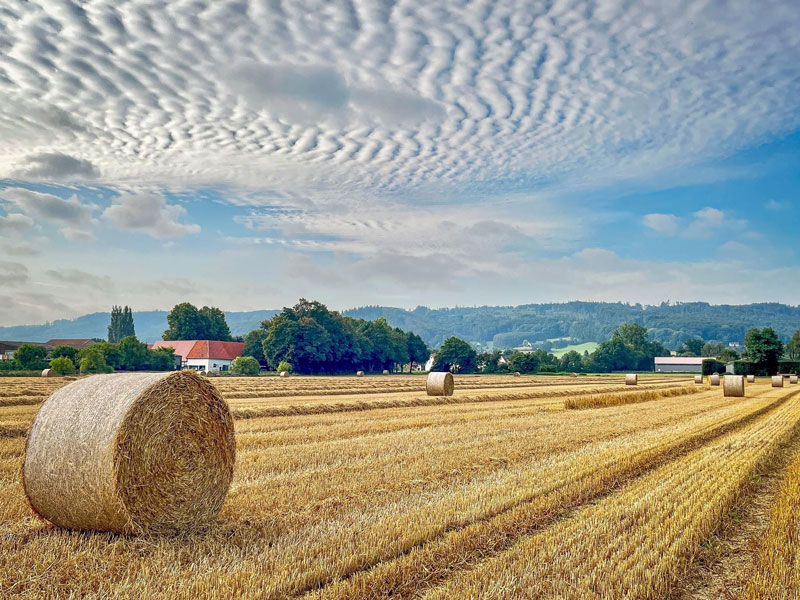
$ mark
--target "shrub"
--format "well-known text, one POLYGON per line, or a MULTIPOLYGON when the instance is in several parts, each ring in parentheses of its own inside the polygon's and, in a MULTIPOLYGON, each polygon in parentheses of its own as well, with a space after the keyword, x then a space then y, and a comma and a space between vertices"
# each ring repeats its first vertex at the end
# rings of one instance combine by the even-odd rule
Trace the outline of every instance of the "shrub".
POLYGON ((724 374, 726 370, 726 364, 722 362, 718 361, 714 359, 707 359, 702 362, 702 375, 710 375, 715 373, 724 374))
POLYGON ((258 376, 260 369, 260 365, 257 359, 251 356, 241 356, 234 359, 231 365, 230 372, 235 375, 252 376, 258 376))
POLYGON ((91 346, 83 351, 83 357, 80 362, 80 373, 108 373, 113 372, 113 368, 106 363, 103 351, 99 348, 91 346))
POLYGON ((737 375, 759 375, 757 367, 754 362, 743 360, 738 360, 734 362, 734 373, 737 375))
POLYGON ((14 359, 21 370, 41 370, 47 367, 47 361, 45 360, 47 353, 47 349, 43 346, 36 346, 28 343, 22 345, 14 352, 14 359))
POLYGON ((75 366, 71 359, 66 356, 58 356, 50 361, 49 366, 57 373, 61 375, 70 375, 74 374, 75 366))
POLYGON ((791 374, 800 375, 800 361, 793 361, 783 360, 778 362, 778 369, 780 373, 785 374, 791 374))
POLYGON ((77 362, 78 358, 78 350, 70 346, 60 345, 54 348, 51 354, 51 358, 66 357, 71 360, 73 364, 77 362))
POLYGON ((281 361, 278 365, 276 370, 279 373, 283 371, 290 373, 292 372, 292 365, 287 361, 281 361))

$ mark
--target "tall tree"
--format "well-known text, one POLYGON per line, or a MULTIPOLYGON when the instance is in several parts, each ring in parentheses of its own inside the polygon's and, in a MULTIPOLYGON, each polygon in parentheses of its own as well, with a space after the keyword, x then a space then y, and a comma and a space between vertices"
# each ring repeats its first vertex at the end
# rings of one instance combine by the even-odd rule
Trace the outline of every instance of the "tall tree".
POLYGON ((800 328, 794 334, 786 346, 786 357, 792 361, 796 361, 800 360, 800 328))
POLYGON ((126 305, 123 310, 123 311, 120 323, 120 335, 119 340, 131 336, 135 336, 135 326, 133 316, 132 309, 126 305))
POLYGON ((758 371, 768 374, 773 374, 777 372, 778 368, 778 362, 783 353, 783 345, 777 334, 772 328, 767 327, 762 329, 754 328, 750 329, 745 336, 745 343, 747 359, 755 364, 758 371))
POLYGON ((437 354, 435 363, 433 367, 433 371, 448 371, 464 373, 470 373, 475 371, 477 366, 477 352, 466 342, 456 337, 452 336, 445 340, 440 350, 437 354))
POLYGON ((201 335, 205 333, 203 320, 200 315, 196 307, 190 303, 186 302, 175 305, 167 316, 168 328, 161 337, 165 340, 185 340, 204 339, 201 335))
POLYGON ((408 358, 410 362, 410 371, 413 370, 414 365, 424 365, 427 361, 431 352, 421 337, 413 332, 407 332, 407 344, 408 358))
POLYGON ((122 315, 123 315, 121 307, 114 305, 111 311, 110 321, 108 327, 108 333, 107 338, 110 343, 118 343, 122 338, 121 332, 122 326, 122 315))
POLYGON ((232 339, 230 330, 225 318, 224 314, 219 308, 213 307, 203 306, 198 312, 201 322, 201 335, 198 339, 230 341, 232 339))

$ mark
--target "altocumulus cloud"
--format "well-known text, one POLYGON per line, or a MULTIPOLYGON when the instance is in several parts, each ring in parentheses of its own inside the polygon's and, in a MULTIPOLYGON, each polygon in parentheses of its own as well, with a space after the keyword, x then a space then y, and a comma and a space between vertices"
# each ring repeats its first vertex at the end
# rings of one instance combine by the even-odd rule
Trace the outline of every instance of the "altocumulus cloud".
POLYGON ((196 224, 186 224, 178 221, 187 211, 182 205, 169 205, 161 194, 127 194, 113 199, 111 205, 103 211, 103 217, 119 229, 131 230, 146 234, 159 239, 179 237, 188 234, 195 234, 200 232, 200 226, 196 224))

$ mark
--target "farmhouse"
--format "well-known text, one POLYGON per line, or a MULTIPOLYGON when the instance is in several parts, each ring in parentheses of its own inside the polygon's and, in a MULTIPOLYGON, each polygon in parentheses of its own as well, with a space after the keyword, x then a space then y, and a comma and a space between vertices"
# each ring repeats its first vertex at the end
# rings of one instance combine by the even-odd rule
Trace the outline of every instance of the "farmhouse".
POLYGON ((153 349, 169 347, 174 349, 176 357, 180 357, 182 367, 202 371, 227 371, 234 359, 242 355, 244 342, 233 342, 210 340, 176 340, 174 341, 158 341, 153 344, 153 349))
POLYGON ((698 373, 702 373, 702 362, 714 357, 684 357, 671 356, 667 357, 655 357, 654 361, 656 372, 677 372, 698 373))
POLYGON ((89 338, 79 339, 70 339, 66 338, 64 339, 52 339, 46 342, 46 345, 50 347, 62 346, 66 346, 81 350, 98 342, 94 339, 89 338))
POLYGON ((49 348, 47 344, 33 342, 11 341, 0 341, 0 360, 12 360, 15 352, 18 348, 24 344, 30 344, 36 346, 41 346, 49 348))

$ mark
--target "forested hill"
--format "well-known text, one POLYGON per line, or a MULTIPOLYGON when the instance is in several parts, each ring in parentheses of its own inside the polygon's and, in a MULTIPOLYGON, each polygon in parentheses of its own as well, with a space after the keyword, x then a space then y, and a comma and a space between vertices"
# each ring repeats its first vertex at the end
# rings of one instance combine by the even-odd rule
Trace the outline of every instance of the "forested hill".
POLYGON ((650 329, 653 337, 672 350, 688 338, 699 336, 706 340, 741 343, 749 327, 773 327, 785 341, 800 327, 800 308, 776 303, 741 305, 713 305, 698 302, 673 305, 645 306, 637 304, 585 302, 571 302, 556 304, 435 309, 420 307, 410 312, 402 309, 371 306, 345 311, 349 316, 371 319, 384 316, 391 325, 416 332, 430 345, 436 347, 449 335, 455 335, 469 341, 485 342, 493 341, 496 348, 516 347, 526 340, 533 342, 571 337, 574 342, 606 341, 616 327, 625 322, 636 322, 650 329))
MULTIPOLYGON (((616 303, 572 302, 557 304, 433 309, 419 307, 411 311, 399 308, 371 306, 344 311, 344 315, 371 320, 383 315, 392 326, 417 333, 432 347, 438 347, 446 337, 454 335, 471 342, 493 342, 496 348, 516 347, 526 340, 533 342, 569 337, 574 343, 605 341, 618 325, 627 322, 640 323, 649 329, 656 340, 673 349, 690 337, 699 336, 706 340, 741 343, 748 328, 772 326, 785 341, 800 327, 800 308, 774 303, 742 305, 712 305, 705 303, 690 303, 674 305, 647 306, 616 303)), ((45 324, 13 327, 0 327, 0 340, 46 341, 53 338, 106 338, 110 313, 95 313, 72 320, 60 320, 45 324)), ((167 326, 165 311, 143 311, 134 313, 137 336, 142 340, 150 342, 159 339, 167 326)), ((233 335, 243 335, 279 311, 273 310, 245 312, 226 312, 226 318, 233 335)))

